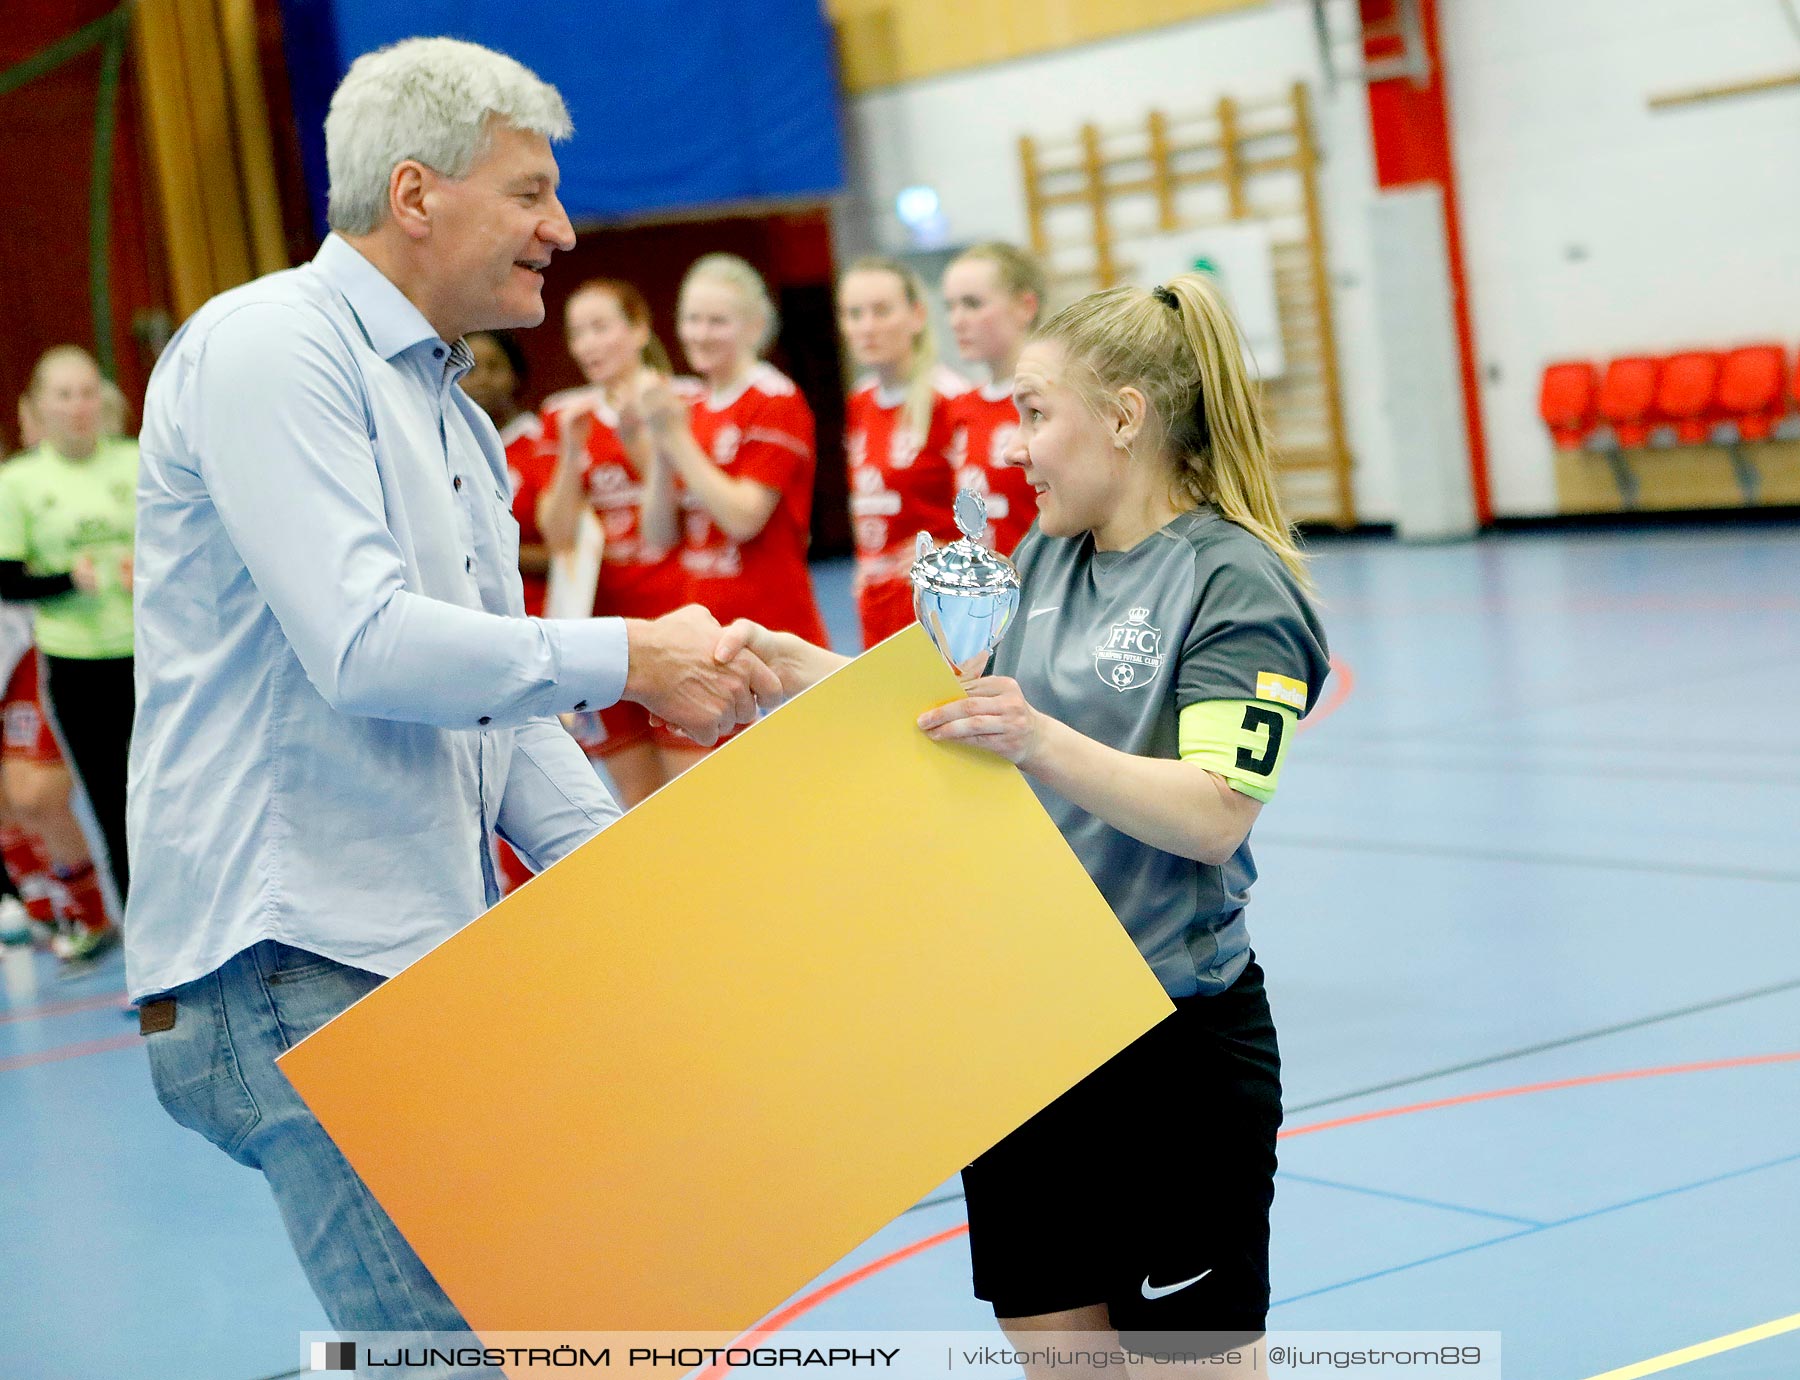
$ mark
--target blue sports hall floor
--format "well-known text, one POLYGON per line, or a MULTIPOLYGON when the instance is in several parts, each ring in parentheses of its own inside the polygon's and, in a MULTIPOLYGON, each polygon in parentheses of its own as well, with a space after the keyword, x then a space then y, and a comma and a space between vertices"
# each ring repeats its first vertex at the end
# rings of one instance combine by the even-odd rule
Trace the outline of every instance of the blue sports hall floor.
MULTIPOLYGON (((1259 822, 1252 929, 1282 1036, 1287 1110, 1274 1222, 1274 1328, 1500 1331, 1507 1376, 1546 1380, 1670 1373, 1684 1380, 1800 1376, 1800 712, 1786 698, 1800 664, 1800 527, 1515 532, 1437 548, 1350 537, 1315 544, 1336 683, 1291 753, 1280 793, 1259 822)), ((13 954, 0 1007, 0 1379, 254 1380, 293 1373, 299 1333, 327 1325, 296 1267, 261 1179, 170 1123, 155 1104, 134 1025, 123 1017, 119 958, 77 981, 60 982, 48 957, 13 954)), ((827 1271, 786 1310, 796 1328, 984 1329, 992 1320, 968 1295, 963 1211, 954 1181, 827 1271)), ((818 572, 835 633, 853 635, 845 568, 818 572)))

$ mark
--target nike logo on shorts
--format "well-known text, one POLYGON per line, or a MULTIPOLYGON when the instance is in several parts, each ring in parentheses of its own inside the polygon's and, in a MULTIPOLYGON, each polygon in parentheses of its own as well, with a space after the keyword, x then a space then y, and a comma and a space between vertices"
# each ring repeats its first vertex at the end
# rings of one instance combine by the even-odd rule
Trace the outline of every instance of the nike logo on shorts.
POLYGON ((1209 1269, 1189 1279, 1166 1286, 1153 1286, 1146 1275, 1141 1287, 1141 1296, 1147 1300, 1156 1300, 1180 1291, 1203 1279, 1213 1271, 1209 1269))
POLYGON ((1060 609, 1060 605, 1041 608, 1035 608, 1028 613, 1027 617, 1027 621, 1045 614, 1053 613, 1060 609))

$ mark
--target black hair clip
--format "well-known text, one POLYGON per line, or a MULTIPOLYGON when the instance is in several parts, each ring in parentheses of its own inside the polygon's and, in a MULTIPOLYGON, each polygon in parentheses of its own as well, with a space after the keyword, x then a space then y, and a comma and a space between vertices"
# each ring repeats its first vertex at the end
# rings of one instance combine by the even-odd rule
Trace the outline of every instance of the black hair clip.
POLYGON ((1180 305, 1179 300, 1175 294, 1166 286, 1159 285, 1154 289, 1152 294, 1156 300, 1166 307, 1178 310, 1180 305))

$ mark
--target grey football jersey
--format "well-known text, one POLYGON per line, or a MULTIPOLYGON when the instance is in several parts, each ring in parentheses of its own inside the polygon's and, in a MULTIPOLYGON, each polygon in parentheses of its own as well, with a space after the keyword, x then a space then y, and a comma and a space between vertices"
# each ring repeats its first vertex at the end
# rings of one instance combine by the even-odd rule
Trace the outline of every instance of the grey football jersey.
MULTIPOLYGON (((1329 670, 1325 637, 1313 609, 1278 557, 1260 540, 1207 507, 1181 516, 1127 552, 1096 551, 1092 538, 1048 539, 1034 526, 1013 556, 1024 583, 1020 608, 997 650, 992 673, 1016 678, 1031 705, 1121 752, 1178 759, 1178 715, 1184 707, 1204 700, 1270 698, 1304 714, 1315 704, 1329 670), (1305 685, 1305 706, 1294 702, 1299 687, 1305 685)), ((1248 841, 1221 867, 1188 860, 1136 841, 1033 781, 1034 790, 1172 997, 1228 988, 1247 964, 1250 946, 1243 913, 1255 871, 1248 841)))

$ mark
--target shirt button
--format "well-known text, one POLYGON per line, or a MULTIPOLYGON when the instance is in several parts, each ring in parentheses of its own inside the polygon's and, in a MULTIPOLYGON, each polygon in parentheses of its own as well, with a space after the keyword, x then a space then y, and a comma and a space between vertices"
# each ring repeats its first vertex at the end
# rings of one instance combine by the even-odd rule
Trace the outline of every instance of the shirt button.
POLYGON ((472 556, 465 558, 465 571, 471 573, 474 571, 474 562, 472 556))
POLYGON ((484 716, 479 717, 478 724, 482 726, 488 726, 491 722, 491 716, 484 716))
POLYGON ((445 356, 445 350, 441 347, 436 347, 433 351, 434 358, 441 359, 445 356))
POLYGON ((459 492, 463 486, 463 481, 460 475, 453 478, 453 489, 459 492))

